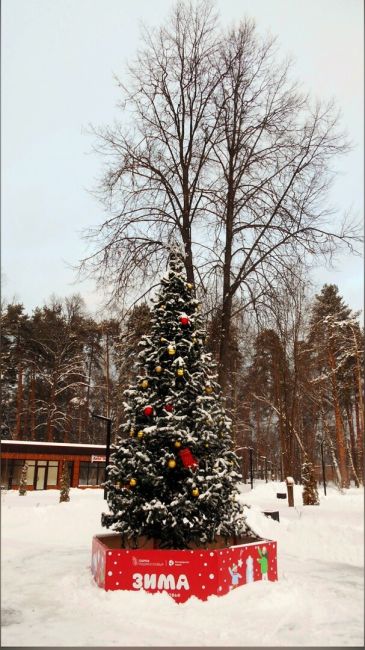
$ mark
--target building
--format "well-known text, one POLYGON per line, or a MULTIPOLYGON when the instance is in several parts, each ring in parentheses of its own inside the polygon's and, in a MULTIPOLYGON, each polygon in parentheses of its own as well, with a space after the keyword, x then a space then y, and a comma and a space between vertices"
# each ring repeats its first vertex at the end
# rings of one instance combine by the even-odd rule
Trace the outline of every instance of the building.
POLYGON ((105 445, 72 444, 67 443, 11 440, 1 440, 1 489, 19 489, 21 471, 25 461, 28 465, 27 484, 27 490, 59 489, 64 462, 68 464, 71 487, 85 488, 90 487, 99 487, 104 480, 105 472, 106 449, 105 445))

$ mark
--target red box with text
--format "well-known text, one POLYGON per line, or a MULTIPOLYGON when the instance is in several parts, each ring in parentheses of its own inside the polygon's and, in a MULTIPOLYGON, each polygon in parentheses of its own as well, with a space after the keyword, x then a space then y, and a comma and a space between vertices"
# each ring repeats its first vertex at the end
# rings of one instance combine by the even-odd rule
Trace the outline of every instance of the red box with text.
POLYGON ((149 548, 121 548, 121 536, 117 534, 93 536, 91 571, 98 586, 107 590, 123 590, 138 591, 142 590, 152 593, 165 591, 177 602, 182 603, 192 596, 205 600, 212 595, 222 596, 235 588, 254 581, 261 580, 277 581, 277 546, 275 541, 263 539, 254 542, 219 548, 184 550, 169 550, 149 548))

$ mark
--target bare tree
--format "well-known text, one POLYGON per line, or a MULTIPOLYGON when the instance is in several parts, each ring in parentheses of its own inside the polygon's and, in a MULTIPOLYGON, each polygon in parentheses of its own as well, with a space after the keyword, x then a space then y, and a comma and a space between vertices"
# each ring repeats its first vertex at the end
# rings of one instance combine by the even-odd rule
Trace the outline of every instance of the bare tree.
POLYGON ((169 21, 157 31, 144 30, 143 45, 134 64, 129 66, 129 85, 119 84, 124 96, 122 105, 124 122, 114 127, 97 130, 99 150, 109 156, 110 164, 101 184, 101 195, 114 214, 96 230, 89 233, 90 238, 98 240, 99 248, 81 267, 95 269, 101 280, 112 282, 115 293, 123 297, 126 289, 132 286, 140 288, 141 279, 149 282, 156 272, 156 265, 164 254, 163 249, 174 235, 184 244, 188 282, 194 282, 192 225, 199 224, 204 213, 204 192, 209 180, 205 171, 212 144, 214 128, 212 98, 221 76, 216 64, 217 39, 216 18, 210 0, 202 0, 196 4, 178 2, 172 10, 169 21))
POLYGON ((122 298, 132 289, 142 297, 150 288, 164 255, 166 244, 174 237, 184 245, 187 278, 205 290, 214 287, 221 297, 220 358, 220 383, 226 393, 229 382, 229 351, 234 298, 240 302, 240 309, 256 303, 272 284, 284 277, 288 266, 303 256, 332 256, 342 243, 352 250, 358 234, 351 224, 335 228, 327 222, 334 215, 326 202, 333 175, 330 166, 335 158, 348 150, 347 142, 338 127, 338 116, 333 104, 313 103, 290 78, 290 64, 279 60, 274 39, 258 37, 254 22, 247 19, 224 35, 219 29, 212 3, 202 0, 195 4, 178 2, 173 8, 168 22, 156 31, 144 30, 143 46, 131 67, 126 85, 120 84, 123 94, 123 124, 99 130, 99 150, 108 156, 107 171, 101 184, 100 193, 112 216, 88 235, 98 248, 81 263, 81 269, 94 272, 99 281, 111 285, 114 296, 122 298))
POLYGON ((259 39, 252 21, 246 20, 228 33, 221 45, 220 66, 225 72, 216 95, 217 109, 218 135, 213 147, 217 173, 214 184, 210 190, 212 211, 216 211, 216 235, 214 246, 217 267, 221 266, 222 278, 222 311, 220 365, 220 382, 224 389, 228 381, 226 357, 228 351, 233 298, 241 293, 244 305, 268 291, 272 282, 283 277, 296 259, 310 255, 331 256, 342 242, 352 250, 352 244, 357 237, 355 228, 342 226, 337 232, 326 223, 332 212, 325 202, 332 177, 329 166, 331 159, 349 150, 343 134, 338 130, 338 116, 332 104, 313 104, 290 79, 290 62, 278 62, 274 39, 259 39))

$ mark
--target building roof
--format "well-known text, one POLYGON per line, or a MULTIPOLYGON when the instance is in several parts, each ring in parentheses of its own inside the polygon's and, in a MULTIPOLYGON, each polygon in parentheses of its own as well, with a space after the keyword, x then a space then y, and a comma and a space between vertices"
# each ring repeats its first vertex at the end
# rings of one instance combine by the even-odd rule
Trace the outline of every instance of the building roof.
POLYGON ((21 445, 32 445, 66 447, 90 448, 101 449, 105 449, 107 445, 82 444, 76 443, 47 442, 34 440, 33 441, 13 440, 6 440, 2 439, 0 444, 21 445))

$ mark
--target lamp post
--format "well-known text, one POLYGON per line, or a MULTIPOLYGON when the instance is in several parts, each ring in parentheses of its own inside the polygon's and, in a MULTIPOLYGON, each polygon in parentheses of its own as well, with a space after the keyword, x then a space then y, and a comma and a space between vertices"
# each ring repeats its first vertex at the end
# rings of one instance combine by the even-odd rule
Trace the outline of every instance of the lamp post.
MULTIPOLYGON (((111 435, 111 425, 112 421, 111 418, 104 416, 98 414, 92 413, 92 417, 106 422, 107 424, 107 429, 106 452, 106 459, 105 470, 104 481, 106 483, 108 474, 107 469, 109 462, 110 451, 111 435)), ((104 499, 108 498, 107 497, 107 489, 105 485, 104 492, 104 499)))
POLYGON ((326 481, 325 470, 324 455, 323 448, 324 444, 324 440, 323 437, 320 443, 321 451, 322 470, 323 479, 324 493, 326 496, 326 481))

